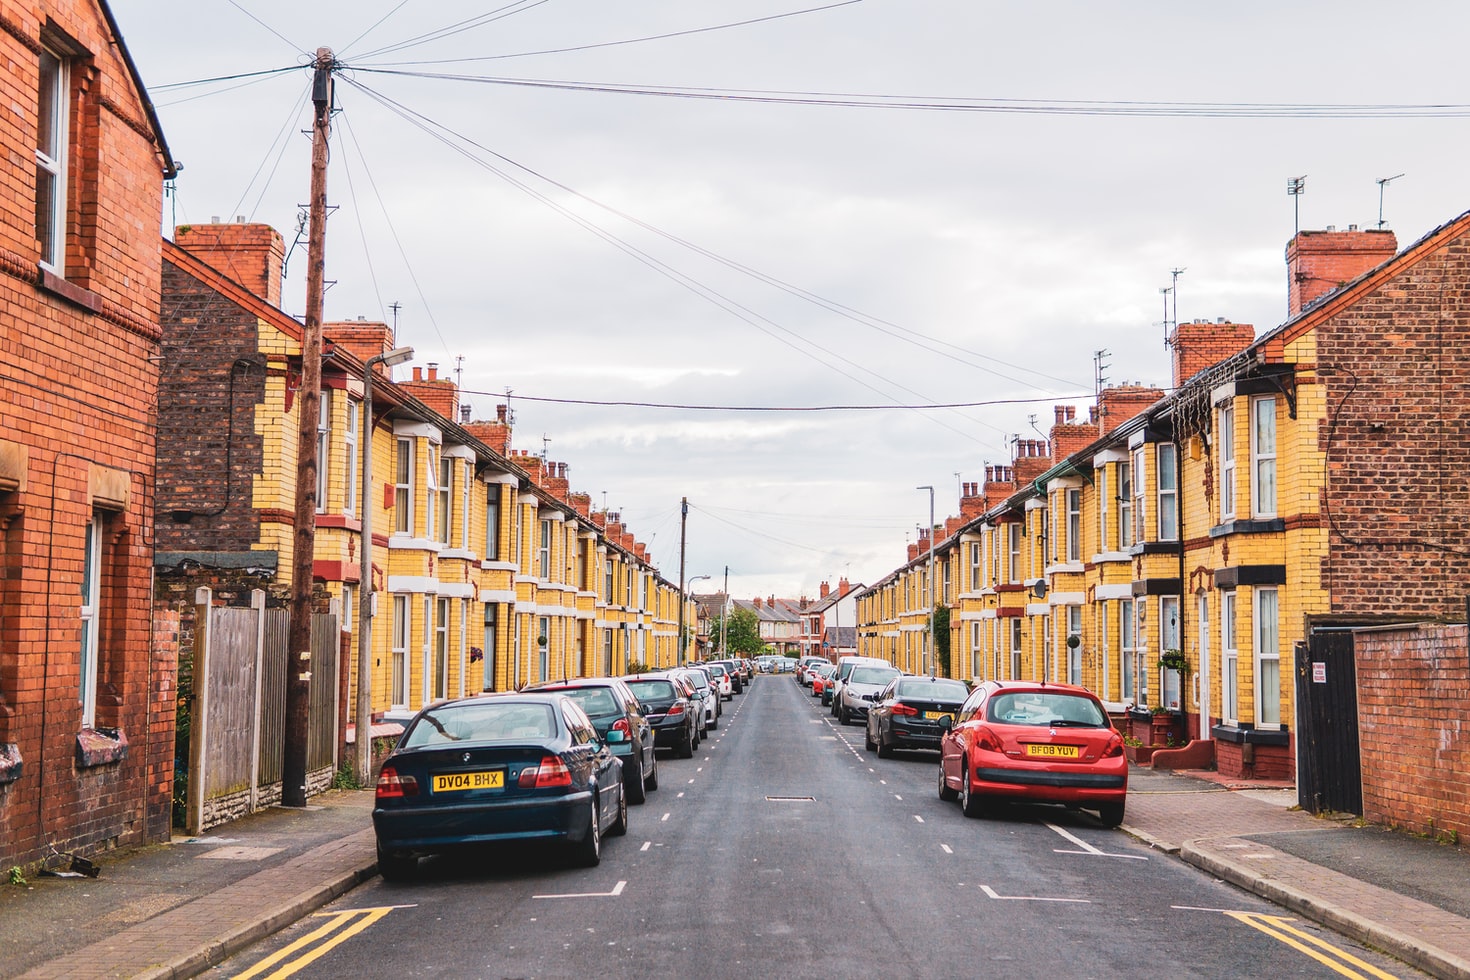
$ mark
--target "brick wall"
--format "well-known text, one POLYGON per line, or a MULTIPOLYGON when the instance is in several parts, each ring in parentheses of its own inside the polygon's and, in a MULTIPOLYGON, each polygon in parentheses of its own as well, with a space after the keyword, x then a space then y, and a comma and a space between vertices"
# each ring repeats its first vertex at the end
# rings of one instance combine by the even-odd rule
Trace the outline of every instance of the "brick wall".
POLYGON ((1470 659, 1465 626, 1451 625, 1387 632, 1358 633, 1355 642, 1364 817, 1378 823, 1403 826, 1416 832, 1434 834, 1446 830, 1470 838, 1470 786, 1465 777, 1470 768, 1470 659))
POLYGON ((1254 341, 1254 329, 1252 325, 1223 322, 1195 321, 1178 325, 1169 338, 1171 353, 1173 385, 1176 389, 1200 372, 1240 352, 1254 341))
POLYGON ((1470 454, 1464 422, 1470 411, 1470 242, 1464 237, 1450 241, 1320 326, 1317 339, 1318 374, 1325 386, 1325 417, 1316 436, 1326 458, 1326 482, 1319 505, 1330 533, 1330 549, 1321 562, 1322 581, 1330 591, 1333 613, 1382 617, 1463 615, 1462 598, 1470 585, 1470 481, 1465 480, 1470 454))
POLYGON ((281 235, 269 225, 252 223, 240 224, 213 223, 202 225, 187 225, 176 227, 174 239, 176 244, 196 255, 204 262, 276 307, 280 306, 284 245, 281 235))
POLYGON ((1351 225, 1348 231, 1339 232, 1332 228, 1322 231, 1301 231, 1289 242, 1286 249, 1289 293, 1289 316, 1294 317, 1315 300, 1338 288, 1392 257, 1398 251, 1394 232, 1386 230, 1360 230, 1351 225))

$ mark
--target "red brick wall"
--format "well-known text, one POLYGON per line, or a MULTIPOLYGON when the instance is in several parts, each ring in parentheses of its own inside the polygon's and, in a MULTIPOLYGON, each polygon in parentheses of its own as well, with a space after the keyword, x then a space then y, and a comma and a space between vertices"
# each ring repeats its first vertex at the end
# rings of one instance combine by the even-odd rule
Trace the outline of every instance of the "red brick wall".
POLYGON ((1423 833, 1451 832, 1470 838, 1470 697, 1470 657, 1465 626, 1451 625, 1390 632, 1358 633, 1355 639, 1360 746, 1363 778, 1364 817, 1378 823, 1398 825, 1423 833))
POLYGON ((168 838, 169 822, 157 818, 168 797, 159 795, 172 756, 167 701, 173 676, 168 643, 154 644, 149 613, 153 510, 160 259, 156 234, 161 204, 162 162, 147 130, 146 115, 99 8, 90 3, 46 1, 7 6, 0 30, 0 56, 10 68, 0 76, 4 104, 15 109, 0 116, 0 131, 14 156, 35 145, 40 25, 50 22, 93 56, 73 71, 65 278, 40 274, 34 224, 35 170, 14 163, 0 185, 0 311, 0 411, 5 439, 25 450, 26 489, 0 496, 12 522, 6 538, 9 579, 0 620, 0 694, 10 710, 4 738, 18 746, 24 761, 21 778, 0 787, 0 866, 32 864, 55 850, 83 852, 168 838), (97 724, 120 727, 130 743, 127 758, 95 766, 77 766, 81 624, 78 609, 86 525, 93 514, 92 467, 124 473, 128 493, 125 508, 109 514, 100 634, 97 724))
POLYGON ((1320 564, 1334 613, 1359 616, 1463 616, 1462 598, 1470 589, 1470 444, 1464 421, 1470 414, 1470 240, 1463 237, 1450 241, 1317 328, 1317 373, 1326 387, 1327 416, 1318 429, 1318 440, 1328 459, 1320 506, 1330 533, 1330 550, 1320 564))
POLYGON ((1254 341, 1254 327, 1246 324, 1201 322, 1178 324, 1169 341, 1171 350, 1173 386, 1178 388, 1201 371, 1229 358, 1248 347, 1254 341))
POLYGON ((194 254, 205 263, 276 307, 280 306, 284 245, 281 235, 268 224, 212 224, 179 226, 175 231, 174 239, 176 244, 194 254))
POLYGON ((1361 230, 1351 228, 1347 231, 1302 231, 1287 244, 1286 255, 1289 284, 1289 315, 1294 317, 1314 300, 1338 288, 1392 257, 1397 249, 1396 238, 1393 232, 1385 230, 1361 230))

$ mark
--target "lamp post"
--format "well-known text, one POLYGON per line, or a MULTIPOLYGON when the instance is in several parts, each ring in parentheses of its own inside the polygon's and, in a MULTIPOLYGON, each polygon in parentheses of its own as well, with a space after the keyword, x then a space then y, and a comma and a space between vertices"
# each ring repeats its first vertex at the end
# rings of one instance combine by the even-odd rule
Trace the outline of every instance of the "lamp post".
MULTIPOLYGON (((712 576, 706 575, 698 575, 690 578, 686 584, 686 588, 688 589, 692 597, 694 583, 701 580, 710 580, 712 576)), ((696 625, 696 639, 697 637, 698 611, 696 613, 695 621, 696 625)), ((683 642, 681 636, 680 642, 682 650, 683 642)), ((698 649, 697 642, 696 644, 696 652, 698 649)))
POLYGON ((934 587, 934 489, 932 485, 915 487, 919 490, 927 490, 929 495, 929 521, 928 526, 929 548, 927 564, 927 571, 929 602, 929 614, 927 632, 928 643, 926 653, 928 664, 927 671, 931 677, 935 675, 935 619, 936 599, 934 587))
POLYGON ((728 589, 728 576, 729 570, 727 565, 724 570, 724 580, 722 600, 721 623, 720 643, 719 650, 722 658, 725 654, 726 650, 728 616, 730 612, 730 601, 728 589))
POLYGON ((379 364, 389 368, 410 360, 415 353, 410 346, 391 350, 369 358, 364 370, 364 391, 362 404, 363 436, 359 441, 362 455, 362 484, 360 502, 361 527, 359 549, 360 560, 358 636, 358 684, 355 713, 356 721, 356 774, 360 785, 367 786, 372 779, 371 716, 371 622, 376 606, 371 574, 372 512, 370 501, 373 449, 372 389, 374 369, 379 364))

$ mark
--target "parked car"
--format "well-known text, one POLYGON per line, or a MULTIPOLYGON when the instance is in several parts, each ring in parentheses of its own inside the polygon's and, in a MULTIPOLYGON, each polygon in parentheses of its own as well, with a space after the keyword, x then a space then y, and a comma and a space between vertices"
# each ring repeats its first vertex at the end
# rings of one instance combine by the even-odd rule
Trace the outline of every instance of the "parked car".
POLYGON ((811 667, 831 662, 827 658, 818 656, 808 656, 798 659, 796 668, 797 674, 796 680, 803 686, 810 686, 811 682, 809 672, 811 667))
POLYGON ((831 664, 812 667, 812 696, 820 698, 836 671, 836 666, 831 664))
POLYGON ((626 676, 622 678, 637 697, 654 732, 654 746, 671 749, 682 758, 691 758, 699 742, 702 725, 703 704, 695 698, 693 689, 686 677, 661 672, 626 676))
POLYGON ((717 729, 722 711, 722 699, 711 673, 703 666, 687 666, 679 669, 687 673, 704 708, 704 719, 707 731, 717 729))
POLYGON ((894 748, 914 748, 939 749, 942 736, 952 725, 957 711, 969 695, 969 687, 962 681, 936 677, 905 675, 891 681, 875 698, 867 718, 865 747, 883 757, 890 757, 894 748))
POLYGON ((775 673, 795 673, 797 666, 795 661, 788 657, 782 657, 775 661, 775 673))
POLYGON ((833 678, 830 697, 824 690, 823 703, 831 705, 831 715, 836 718, 840 712, 837 697, 846 678, 853 668, 860 664, 866 664, 878 666, 890 666, 888 662, 879 658, 851 655, 839 657, 837 664, 837 671, 833 678))
POLYGON ((577 703, 561 693, 504 693, 439 702, 418 711, 381 767, 373 814, 379 872, 389 881, 410 878, 421 855, 444 852, 471 845, 518 840, 561 839, 578 862, 589 867, 600 862, 602 834, 626 834, 629 819, 621 763, 577 703))
POLYGON ((982 681, 961 707, 953 727, 942 739, 938 787, 941 800, 960 799, 965 816, 984 816, 993 801, 1004 800, 1060 804, 1097 811, 1102 822, 1111 827, 1123 822, 1129 769, 1121 736, 1113 729, 1102 703, 1087 689, 1067 685, 1012 681, 982 681))
POLYGON ((722 660, 710 661, 707 665, 713 667, 718 666, 723 667, 730 679, 732 694, 742 694, 744 686, 743 670, 738 660, 723 659, 722 660))
POLYGON ((592 721, 600 737, 623 762, 629 802, 642 805, 646 798, 646 790, 657 786, 657 768, 652 727, 633 691, 619 679, 603 677, 538 683, 526 686, 524 691, 553 691, 565 694, 578 704, 592 721))
POLYGON ((865 719, 874 697, 890 681, 899 675, 899 670, 889 665, 860 665, 855 666, 842 685, 836 700, 839 722, 844 725, 849 724, 855 719, 865 719))
POLYGON ((733 683, 729 671, 723 664, 711 663, 702 666, 709 673, 711 681, 723 700, 728 700, 732 699, 734 691, 733 683))

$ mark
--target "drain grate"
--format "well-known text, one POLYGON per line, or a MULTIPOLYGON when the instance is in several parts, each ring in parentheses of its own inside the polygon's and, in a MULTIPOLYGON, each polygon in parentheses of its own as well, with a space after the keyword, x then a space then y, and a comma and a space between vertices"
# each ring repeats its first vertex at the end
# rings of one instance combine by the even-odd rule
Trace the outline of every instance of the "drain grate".
POLYGON ((806 796, 765 796, 767 802, 814 802, 814 797, 806 796))

